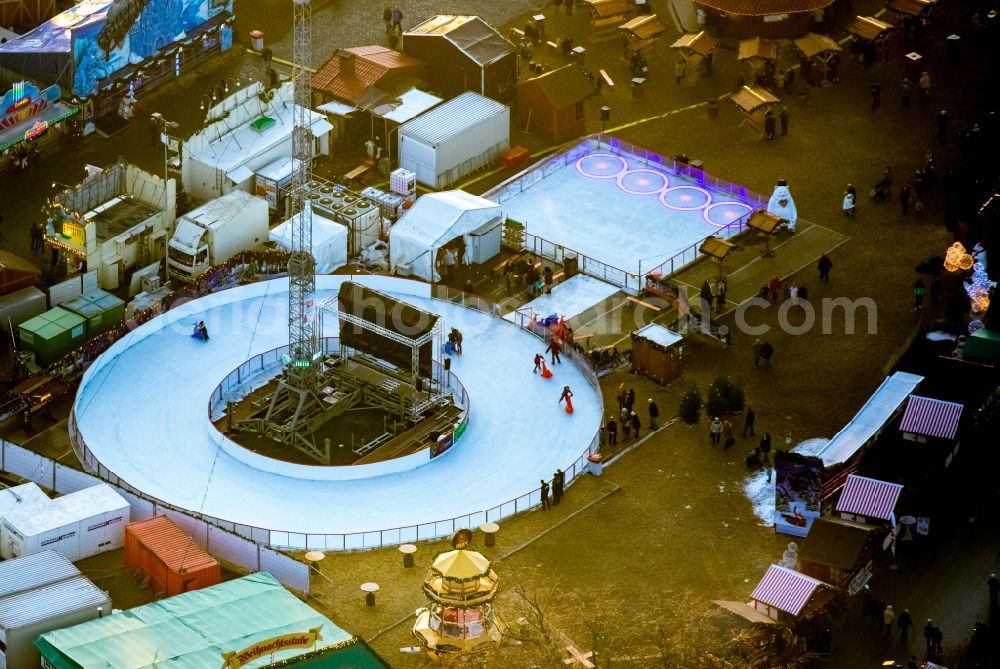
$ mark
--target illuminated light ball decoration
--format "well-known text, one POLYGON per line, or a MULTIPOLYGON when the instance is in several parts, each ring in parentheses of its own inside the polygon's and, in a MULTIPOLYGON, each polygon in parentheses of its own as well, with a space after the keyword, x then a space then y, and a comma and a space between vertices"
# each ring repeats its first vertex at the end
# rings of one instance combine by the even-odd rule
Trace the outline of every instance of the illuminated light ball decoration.
POLYGON ((968 331, 970 335, 983 328, 985 323, 980 319, 973 319, 968 326, 968 331))
POLYGON ((983 313, 988 309, 990 302, 990 295, 991 283, 987 275, 985 267, 982 263, 975 263, 972 267, 973 272, 971 277, 968 281, 964 282, 964 288, 970 300, 971 306, 972 313, 983 313))
POLYGON ((974 263, 974 259, 960 242, 954 242, 946 251, 944 263, 944 268, 950 272, 955 272, 961 270, 967 270, 972 269, 974 263))

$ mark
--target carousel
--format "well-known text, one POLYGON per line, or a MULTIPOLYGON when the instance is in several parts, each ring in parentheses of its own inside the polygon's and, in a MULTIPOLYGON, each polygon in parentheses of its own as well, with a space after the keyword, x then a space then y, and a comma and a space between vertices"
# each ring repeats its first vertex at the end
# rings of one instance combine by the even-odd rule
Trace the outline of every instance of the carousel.
POLYGON ((489 559, 480 553, 466 549, 472 537, 471 530, 458 530, 452 540, 453 550, 438 554, 432 563, 431 570, 423 585, 423 589, 430 601, 428 606, 417 609, 415 622, 412 631, 415 636, 429 651, 438 652, 469 651, 487 642, 499 642, 505 629, 495 616, 491 605, 498 588, 498 578, 491 568, 489 559))

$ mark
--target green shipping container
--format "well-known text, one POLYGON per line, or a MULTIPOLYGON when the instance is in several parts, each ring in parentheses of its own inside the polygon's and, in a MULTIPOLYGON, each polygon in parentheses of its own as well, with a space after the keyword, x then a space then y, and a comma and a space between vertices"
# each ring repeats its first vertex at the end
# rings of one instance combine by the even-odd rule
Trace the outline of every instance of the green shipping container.
POLYGON ((119 298, 101 289, 95 289, 71 301, 64 303, 60 306, 85 318, 87 322, 87 339, 93 338, 120 325, 124 321, 125 309, 125 302, 119 298))
POLYGON ((42 367, 48 366, 86 341, 86 320, 81 316, 60 307, 56 307, 19 325, 19 339, 23 348, 35 352, 37 364, 42 367))

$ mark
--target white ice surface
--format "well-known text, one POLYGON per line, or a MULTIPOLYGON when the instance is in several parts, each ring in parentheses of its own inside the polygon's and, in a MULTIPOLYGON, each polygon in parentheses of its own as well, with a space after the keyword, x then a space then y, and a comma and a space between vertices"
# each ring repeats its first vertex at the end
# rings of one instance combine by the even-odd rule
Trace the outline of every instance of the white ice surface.
MULTIPOLYGON (((565 281, 554 285, 550 294, 543 294, 521 307, 519 311, 536 313, 541 319, 554 314, 563 316, 567 321, 618 292, 620 288, 586 275, 578 274, 565 281)), ((507 321, 515 322, 515 311, 503 316, 507 321)))
POLYGON ((348 277, 393 294, 419 307, 442 314, 445 328, 458 327, 464 334, 464 355, 453 359, 452 368, 467 389, 472 406, 468 431, 448 453, 411 471, 366 479, 328 482, 288 478, 254 469, 227 455, 218 445, 224 437, 208 422, 208 398, 222 378, 249 357, 287 344, 287 279, 260 283, 224 291, 181 305, 130 333, 93 364, 82 381, 73 407, 81 436, 96 459, 127 483, 170 504, 240 524, 301 533, 345 533, 401 527, 445 519, 490 508, 536 489, 541 478, 549 479, 556 468, 566 468, 585 452, 602 420, 601 399, 569 361, 554 367, 555 378, 546 380, 532 373, 532 358, 538 347, 538 339, 503 320, 430 298, 427 284, 382 277, 317 276, 318 299, 330 296, 348 277), (563 384, 574 390, 575 414, 567 415, 557 403, 563 384), (204 319, 212 339, 206 343, 190 338, 192 323, 204 319))

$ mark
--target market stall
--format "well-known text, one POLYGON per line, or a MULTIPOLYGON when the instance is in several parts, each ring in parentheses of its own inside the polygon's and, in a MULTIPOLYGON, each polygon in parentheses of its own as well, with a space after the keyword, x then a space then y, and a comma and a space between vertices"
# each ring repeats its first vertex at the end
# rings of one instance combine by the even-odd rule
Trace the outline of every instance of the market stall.
POLYGON ((798 550, 801 573, 843 590, 851 596, 859 592, 872 574, 873 559, 881 553, 881 541, 889 533, 884 529, 864 525, 835 518, 816 518, 809 533, 798 550))
POLYGON ((627 62, 631 60, 634 54, 645 54, 651 49, 660 36, 668 30, 667 24, 660 19, 658 15, 648 14, 636 17, 619 26, 618 29, 622 36, 624 47, 624 57, 627 62))
POLYGON ((752 592, 750 605, 757 611, 780 623, 792 628, 800 621, 810 618, 823 611, 836 595, 833 588, 822 581, 788 568, 772 564, 752 592))
POLYGON ((774 69, 778 58, 778 42, 771 40, 756 37, 739 41, 737 61, 749 66, 749 75, 745 79, 752 84, 765 81, 767 71, 774 69))
POLYGON ((833 511, 843 519, 863 524, 888 527, 896 525, 896 508, 904 485, 851 474, 847 478, 833 511))
POLYGON ((596 40, 613 38, 616 34, 617 28, 635 14, 634 7, 628 0, 585 0, 590 12, 591 39, 596 40))
POLYGON ((869 16, 856 16, 847 27, 847 32, 853 36, 852 47, 852 53, 857 59, 870 64, 883 61, 888 50, 887 40, 892 31, 897 28, 893 25, 869 16))
POLYGON ((692 85, 696 83, 702 72, 711 74, 715 48, 719 41, 704 31, 694 34, 684 34, 672 44, 671 48, 677 50, 685 65, 683 79, 683 84, 692 85))
POLYGON ((835 64, 840 58, 839 53, 844 51, 837 42, 827 36, 814 33, 810 33, 793 41, 796 47, 809 64, 809 71, 818 75, 821 81, 832 81, 837 77, 833 74, 836 72, 835 64))
MULTIPOLYGON (((456 263, 472 264, 475 258, 472 233, 481 230, 488 223, 501 220, 501 207, 496 203, 460 190, 423 194, 390 230, 390 261, 393 271, 399 274, 416 276, 429 281, 440 281, 440 272, 445 269, 442 262, 444 253, 450 250, 456 263)), ((486 262, 491 258, 481 257, 478 262, 486 262)))
POLYGON ((78 108, 61 102, 61 88, 57 85, 49 86, 43 90, 28 81, 22 81, 13 84, 10 90, 6 91, 0 100, 0 151, 11 150, 14 157, 18 160, 21 153, 28 155, 21 143, 31 143, 52 129, 56 128, 63 132, 63 122, 79 112, 78 108))
POLYGON ((766 89, 760 86, 744 86, 730 97, 730 101, 737 106, 744 118, 740 125, 749 124, 760 132, 763 137, 765 115, 777 105, 781 103, 780 99, 766 89))
POLYGON ((631 351, 631 371, 647 377, 661 384, 665 384, 679 377, 683 372, 683 337, 661 325, 651 323, 631 333, 632 346, 631 351))

